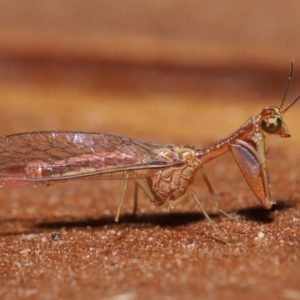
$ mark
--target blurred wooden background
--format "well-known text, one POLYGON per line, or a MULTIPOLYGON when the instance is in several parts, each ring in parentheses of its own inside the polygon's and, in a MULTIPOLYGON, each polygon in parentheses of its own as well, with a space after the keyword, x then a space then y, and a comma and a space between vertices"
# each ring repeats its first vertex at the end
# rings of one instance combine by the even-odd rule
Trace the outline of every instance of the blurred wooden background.
POLYGON ((296 1, 285 3, 278 1, 229 1, 225 3, 201 1, 90 1, 81 1, 57 0, 45 2, 31 1, 29 5, 23 1, 0 1, 0 96, 1 134, 22 131, 63 129, 72 130, 106 131, 129 136, 156 138, 160 142, 169 142, 173 139, 171 131, 176 132, 178 142, 197 142, 211 140, 227 134, 244 121, 247 117, 266 105, 278 105, 281 100, 289 70, 290 59, 296 60, 296 74, 289 100, 299 92, 298 86, 300 70, 300 37, 298 33, 300 26, 298 15, 300 4, 296 1), (222 111, 222 128, 214 120, 218 111, 222 111), (257 107, 250 107, 257 99, 257 107))

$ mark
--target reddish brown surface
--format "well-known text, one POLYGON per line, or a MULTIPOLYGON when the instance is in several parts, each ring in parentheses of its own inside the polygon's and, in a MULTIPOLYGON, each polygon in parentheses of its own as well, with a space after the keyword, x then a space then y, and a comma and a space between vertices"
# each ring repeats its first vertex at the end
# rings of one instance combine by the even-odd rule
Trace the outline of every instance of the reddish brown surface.
MULTIPOLYGON (((288 71, 288 62, 292 57, 296 62, 296 74, 289 99, 299 92, 299 2, 226 0, 226 5, 207 1, 105 1, 75 2, 66 0, 42 2, 35 0, 30 4, 17 0, 0 3, 0 135, 37 130, 80 130, 106 132, 161 143, 193 144, 201 147, 235 130, 252 114, 257 114, 265 105, 279 105, 288 71)), ((129 187, 119 224, 113 221, 123 187, 120 181, 79 181, 47 186, 0 190, 0 298, 5 300, 26 299, 240 299, 300 299, 300 240, 299 148, 300 144, 299 124, 300 102, 284 116, 292 139, 267 138, 272 196, 277 203, 271 211, 264 211, 247 186, 231 156, 227 155, 208 164, 205 168, 223 209, 232 214, 233 220, 218 215, 201 176, 196 176, 193 188, 223 235, 231 241, 231 247, 220 243, 209 225, 192 201, 187 201, 168 214, 167 206, 153 207, 141 192, 139 198, 139 210, 136 217, 131 216, 133 201, 133 185, 129 187)))
MULTIPOLYGON (((99 299, 105 297, 109 299, 137 299, 170 298, 175 299, 266 298, 300 299, 299 285, 300 207, 298 180, 299 168, 299 140, 297 118, 299 107, 295 107, 287 113, 285 120, 292 134, 292 139, 267 138, 270 147, 270 174, 273 196, 277 203, 271 211, 264 211, 247 186, 229 154, 211 163, 206 167, 208 175, 217 193, 222 209, 233 213, 234 219, 217 216, 210 196, 200 175, 196 177, 194 188, 219 229, 233 244, 229 247, 219 242, 207 222, 191 200, 182 204, 169 214, 166 206, 157 208, 150 205, 148 199, 140 192, 138 217, 131 217, 133 189, 129 188, 120 222, 113 221, 123 185, 118 181, 85 181, 69 182, 48 187, 9 189, 1 190, 0 231, 0 283, 0 296, 4 299, 28 298, 33 299, 99 299)), ((251 98, 217 101, 212 96, 201 99, 199 95, 166 94, 115 94, 98 91, 90 92, 69 87, 62 89, 56 86, 44 86, 31 83, 19 84, 1 84, 0 93, 5 100, 0 103, 1 134, 40 129, 68 129, 89 130, 122 134, 141 139, 158 142, 191 143, 201 146, 233 131, 252 113, 258 113, 263 104, 278 104, 281 95, 274 100, 251 102, 251 98)))

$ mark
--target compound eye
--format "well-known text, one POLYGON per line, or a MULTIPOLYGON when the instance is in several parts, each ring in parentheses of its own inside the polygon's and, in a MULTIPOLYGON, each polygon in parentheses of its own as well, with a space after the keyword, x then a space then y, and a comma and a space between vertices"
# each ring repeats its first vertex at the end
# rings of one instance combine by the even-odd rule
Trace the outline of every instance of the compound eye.
POLYGON ((274 133, 278 132, 281 129, 282 125, 282 121, 280 117, 275 115, 273 115, 264 118, 261 123, 262 129, 266 132, 271 134, 274 133))

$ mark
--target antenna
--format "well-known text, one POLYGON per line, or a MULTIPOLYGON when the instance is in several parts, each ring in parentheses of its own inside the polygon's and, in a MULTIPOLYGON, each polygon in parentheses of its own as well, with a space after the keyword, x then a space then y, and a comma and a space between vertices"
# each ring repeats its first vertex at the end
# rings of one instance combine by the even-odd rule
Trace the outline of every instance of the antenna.
MULTIPOLYGON (((290 73, 286 87, 283 99, 280 106, 280 110, 281 110, 284 103, 289 89, 293 74, 294 68, 294 60, 291 60, 291 64, 290 73)), ((297 98, 282 111, 282 115, 284 113, 291 107, 300 99, 300 94, 297 98)))
MULTIPOLYGON (((291 60, 291 64, 289 77, 287 83, 285 91, 280 107, 279 106, 280 110, 281 110, 284 103, 289 89, 293 74, 294 66, 294 60, 291 60)), ((286 108, 285 111, 287 110, 286 108)))

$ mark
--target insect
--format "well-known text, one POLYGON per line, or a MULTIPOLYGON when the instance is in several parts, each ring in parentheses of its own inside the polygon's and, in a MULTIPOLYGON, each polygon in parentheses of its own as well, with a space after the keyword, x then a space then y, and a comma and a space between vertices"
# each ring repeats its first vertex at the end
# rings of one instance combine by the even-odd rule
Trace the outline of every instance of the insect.
POLYGON ((115 219, 118 222, 129 178, 133 180, 145 193, 153 204, 160 205, 169 199, 171 208, 176 206, 188 198, 192 198, 208 220, 215 232, 222 236, 206 212, 194 191, 189 188, 197 171, 200 170, 218 209, 222 211, 219 207, 216 195, 204 170, 203 165, 215 158, 229 151, 231 152, 246 181, 265 209, 270 209, 274 203, 270 193, 265 144, 265 134, 278 135, 285 138, 291 137, 282 118, 284 113, 299 100, 300 96, 284 109, 283 107, 292 77, 294 62, 291 60, 291 70, 282 102, 279 107, 271 106, 266 107, 256 116, 252 116, 236 131, 231 135, 207 146, 202 149, 192 146, 181 146, 170 144, 164 145, 136 140, 114 135, 99 133, 63 131, 46 131, 22 133, 0 137, 0 187, 15 187, 28 185, 47 184, 76 179, 126 179, 115 219))

